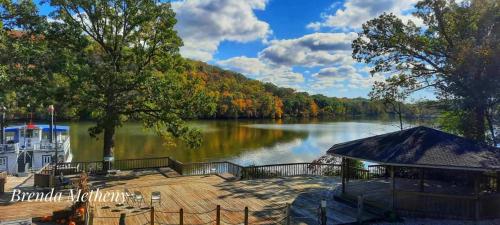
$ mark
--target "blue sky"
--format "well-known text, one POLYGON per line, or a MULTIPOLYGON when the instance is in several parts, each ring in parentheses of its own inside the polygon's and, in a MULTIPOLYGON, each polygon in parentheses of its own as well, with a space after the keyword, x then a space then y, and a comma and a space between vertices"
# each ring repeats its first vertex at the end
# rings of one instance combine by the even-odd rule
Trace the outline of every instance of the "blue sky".
MULTIPOLYGON (((366 97, 374 81, 382 81, 392 74, 377 74, 373 76, 369 75, 370 66, 354 61, 351 56, 352 50, 350 46, 364 22, 386 12, 394 13, 405 21, 411 20, 418 24, 421 23, 410 14, 417 0, 266 0, 180 0, 173 2, 173 7, 177 14, 178 23, 176 27, 185 44, 180 53, 186 57, 199 60, 241 73, 251 78, 273 83, 279 86, 291 87, 301 91, 306 91, 313 94, 320 93, 328 96, 349 97, 366 97)), ((413 100, 423 98, 433 98, 431 92, 427 91, 412 96, 413 100)))
MULTIPOLYGON (((410 13, 417 0, 175 0, 172 4, 178 20, 176 28, 184 42, 181 52, 183 56, 242 73, 248 77, 314 94, 319 93, 329 96, 346 97, 366 97, 374 81, 381 81, 391 74, 379 74, 372 76, 368 73, 370 66, 355 62, 351 57, 351 41, 356 38, 362 23, 385 12, 390 12, 399 16, 404 20, 412 20, 419 23, 410 13)), ((427 91, 413 96, 413 98, 433 98, 431 93, 427 91)), ((41 11, 48 11, 48 7, 43 7, 41 11)))

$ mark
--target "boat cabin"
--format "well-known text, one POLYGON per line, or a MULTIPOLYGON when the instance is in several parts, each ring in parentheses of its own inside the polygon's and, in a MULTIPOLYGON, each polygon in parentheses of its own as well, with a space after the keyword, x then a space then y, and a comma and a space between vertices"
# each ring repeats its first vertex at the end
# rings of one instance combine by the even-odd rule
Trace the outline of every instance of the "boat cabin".
POLYGON ((6 171, 10 174, 23 174, 32 170, 37 170, 48 164, 56 161, 56 154, 59 162, 66 162, 71 160, 70 144, 69 139, 69 126, 52 126, 44 124, 31 124, 7 127, 3 131, 5 135, 0 145, 0 171, 6 171))

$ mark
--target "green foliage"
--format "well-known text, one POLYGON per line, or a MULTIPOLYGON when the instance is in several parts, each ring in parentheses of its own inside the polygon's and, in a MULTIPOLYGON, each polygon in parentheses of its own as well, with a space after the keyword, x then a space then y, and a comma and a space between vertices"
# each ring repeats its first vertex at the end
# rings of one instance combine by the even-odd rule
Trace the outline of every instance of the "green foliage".
POLYGON ((447 132, 458 135, 463 135, 463 130, 467 129, 466 128, 465 125, 461 119, 465 117, 464 112, 458 111, 446 111, 441 113, 440 117, 437 119, 437 123, 441 129, 447 132))
MULTIPOLYGON (((204 118, 269 118, 300 117, 304 118, 313 117, 323 117, 330 118, 352 116, 378 116, 386 114, 383 102, 379 101, 372 101, 362 98, 349 99, 345 98, 328 97, 320 94, 312 95, 302 92, 296 92, 294 89, 278 87, 270 83, 264 83, 249 79, 240 74, 215 67, 201 62, 191 61, 188 71, 189 76, 202 80, 201 84, 211 98, 206 100, 206 104, 215 108, 216 114, 199 113, 199 117, 204 118)), ((412 117, 412 110, 408 110, 408 116, 412 117)))
MULTIPOLYGON (((69 1, 50 1, 56 9, 53 15, 62 22, 61 33, 68 38, 63 43, 70 43, 67 47, 78 46, 79 41, 87 39, 88 45, 84 46, 78 70, 74 76, 77 89, 79 107, 89 113, 97 124, 90 131, 93 136, 104 132, 104 147, 105 155, 111 155, 114 144, 114 132, 116 127, 131 119, 141 121, 148 127, 167 137, 181 138, 193 146, 201 145, 199 131, 188 128, 182 118, 194 117, 204 107, 203 103, 208 98, 202 90, 196 87, 198 81, 181 75, 185 69, 185 61, 179 57, 178 49, 183 43, 173 28, 176 22, 174 14, 169 3, 159 3, 155 1, 69 1)), ((206 113, 211 113, 209 108, 206 113)))
POLYGON ((462 131, 467 137, 482 141, 485 137, 485 118, 489 109, 494 108, 498 105, 500 92, 500 77, 498 73, 500 69, 500 29, 500 6, 496 0, 473 0, 458 4, 453 1, 439 0, 424 0, 417 3, 414 15, 423 20, 425 27, 419 27, 410 21, 405 23, 393 14, 384 14, 365 23, 359 36, 353 43, 353 57, 359 61, 373 65, 372 73, 391 73, 395 74, 382 85, 376 86, 375 91, 387 91, 402 89, 404 93, 411 93, 425 88, 432 87, 441 99, 452 99, 457 107, 469 112, 469 117, 461 119, 469 125, 462 131))
POLYGON ((205 92, 200 79, 186 76, 185 72, 189 65, 177 52, 182 43, 173 27, 176 22, 174 14, 169 4, 155 1, 75 1, 55 0, 49 2, 54 10, 51 14, 52 19, 49 23, 47 18, 38 14, 37 5, 30 1, 11 2, 3 0, 0 8, 2 23, 0 50, 0 78, 7 81, 1 84, 0 99, 4 104, 9 98, 13 104, 10 108, 23 113, 27 111, 45 111, 47 104, 55 104, 59 114, 68 115, 88 115, 97 124, 88 131, 94 136, 104 133, 104 156, 111 156, 114 148, 115 128, 130 120, 142 121, 146 127, 155 130, 169 139, 178 137, 194 147, 201 145, 201 136, 198 130, 188 128, 183 119, 198 117, 200 113, 211 115, 215 109, 213 105, 204 105, 213 98, 205 92))
POLYGON ((38 10, 36 4, 30 1, 22 1, 16 2, 2 1, 0 5, 0 15, 2 26, 0 33, 0 98, 1 104, 5 105, 9 111, 8 115, 19 114, 24 114, 29 111, 46 115, 46 107, 50 104, 54 104, 58 99, 59 104, 57 104, 58 112, 70 116, 74 110, 68 102, 66 93, 69 88, 69 84, 67 78, 63 75, 55 71, 59 55, 50 47, 54 44, 50 39, 50 26, 45 17, 38 15, 38 10))

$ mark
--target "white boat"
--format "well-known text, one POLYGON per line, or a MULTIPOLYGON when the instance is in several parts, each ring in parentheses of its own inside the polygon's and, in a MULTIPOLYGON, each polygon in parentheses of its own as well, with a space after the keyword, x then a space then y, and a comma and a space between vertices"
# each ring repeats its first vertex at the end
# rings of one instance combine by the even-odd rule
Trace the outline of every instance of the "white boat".
POLYGON ((51 129, 50 125, 42 124, 31 124, 7 127, 4 130, 4 144, 0 144, 0 171, 7 171, 8 174, 21 176, 33 170, 37 170, 51 163, 56 162, 56 153, 58 162, 70 162, 72 158, 70 147, 69 126, 63 126, 57 125, 52 128, 53 137, 51 141, 51 129))

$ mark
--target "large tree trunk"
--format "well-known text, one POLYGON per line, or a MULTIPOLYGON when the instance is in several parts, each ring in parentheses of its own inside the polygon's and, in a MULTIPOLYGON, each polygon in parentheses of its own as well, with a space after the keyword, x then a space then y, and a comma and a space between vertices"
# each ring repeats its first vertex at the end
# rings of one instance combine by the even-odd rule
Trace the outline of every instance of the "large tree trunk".
POLYGON ((488 128, 490 132, 493 146, 497 146, 496 136, 495 133, 494 123, 491 113, 492 115, 491 111, 486 111, 486 119, 488 124, 488 128))
MULTIPOLYGON (((103 154, 104 158, 111 157, 113 157, 114 153, 115 139, 115 126, 113 125, 109 125, 104 128, 104 137, 103 154)), ((108 171, 109 170, 111 166, 111 162, 106 162, 105 160, 104 165, 104 171, 108 171)))
POLYGON ((467 138, 482 142, 486 141, 485 140, 485 132, 486 128, 485 123, 486 108, 485 107, 480 105, 476 105, 471 109, 469 118, 466 120, 469 120, 465 123, 469 125, 467 127, 464 131, 464 136, 467 138))
POLYGON ((403 130, 403 126, 402 115, 401 104, 403 103, 398 103, 398 111, 397 111, 399 118, 400 126, 400 130, 403 130))

